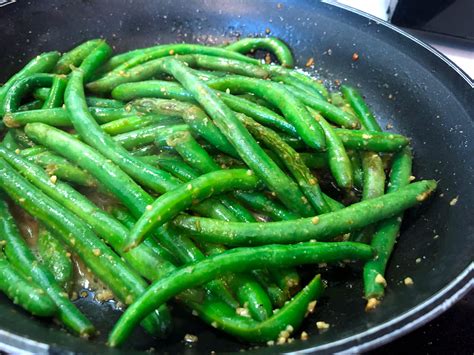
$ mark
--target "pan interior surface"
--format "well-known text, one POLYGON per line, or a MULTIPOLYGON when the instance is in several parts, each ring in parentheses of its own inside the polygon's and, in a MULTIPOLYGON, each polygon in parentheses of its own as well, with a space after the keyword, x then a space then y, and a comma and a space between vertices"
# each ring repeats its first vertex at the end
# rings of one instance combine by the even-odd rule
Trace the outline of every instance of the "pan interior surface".
MULTIPOLYGON (((367 336, 353 337, 379 326, 382 334, 393 331, 393 326, 384 328, 384 324, 408 312, 418 305, 429 301, 467 268, 472 261, 474 238, 474 223, 470 207, 474 205, 473 183, 474 91, 471 85, 446 62, 426 48, 383 24, 330 5, 307 1, 262 2, 230 0, 218 1, 177 0, 169 1, 100 0, 66 1, 52 0, 47 2, 20 2, 0 8, 1 58, 0 81, 4 81, 30 58, 43 51, 56 50, 64 51, 87 39, 103 36, 118 52, 162 43, 191 42, 218 44, 237 37, 264 35, 266 30, 288 43, 294 52, 298 64, 302 66, 313 56, 315 64, 315 73, 332 85, 338 81, 358 86, 383 126, 410 137, 415 155, 414 170, 417 179, 431 178, 439 181, 439 189, 435 196, 420 209, 408 211, 404 221, 402 233, 387 272, 388 289, 382 306, 374 313, 365 313, 360 274, 350 267, 331 271, 320 270, 328 283, 328 288, 314 315, 307 319, 303 327, 311 336, 307 341, 296 341, 277 350, 294 351, 306 349, 343 349, 368 340, 367 336), (320 335, 314 323, 320 320, 330 323, 331 327, 320 335), (408 276, 414 280, 413 287, 404 286, 403 279, 408 276), (360 60, 352 61, 353 53, 358 53, 360 60), (450 204, 457 196, 459 201, 454 205, 450 204)), ((119 315, 111 304, 98 305, 89 298, 79 300, 80 307, 86 311, 101 331, 101 336, 91 341, 78 338, 47 322, 32 319, 0 295, 0 341, 26 348, 41 350, 41 344, 49 344, 52 351, 68 351, 118 353, 153 348, 160 352, 181 353, 227 352, 253 348, 213 329, 176 307, 172 310, 176 316, 175 329, 166 340, 152 340, 138 330, 124 349, 107 349, 104 341, 108 330, 119 315), (191 345, 183 342, 186 333, 198 335, 199 341, 191 345), (20 337, 35 341, 30 343, 20 337)), ((272 353, 276 348, 258 348, 272 353)))

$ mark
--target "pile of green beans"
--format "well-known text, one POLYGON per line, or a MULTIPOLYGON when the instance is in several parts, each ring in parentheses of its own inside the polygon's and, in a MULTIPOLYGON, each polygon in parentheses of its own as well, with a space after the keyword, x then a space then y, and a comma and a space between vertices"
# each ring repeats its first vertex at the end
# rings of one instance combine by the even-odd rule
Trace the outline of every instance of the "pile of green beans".
POLYGON ((91 39, 62 54, 55 52, 39 54, 0 88, 0 290, 16 305, 37 317, 53 317, 74 333, 87 337, 95 336, 94 324, 74 305, 74 295, 84 291, 76 281, 77 265, 83 265, 99 285, 88 291, 104 288, 127 308, 109 334, 108 345, 122 346, 138 324, 157 337, 166 337, 173 323, 169 303, 180 304, 210 326, 248 342, 289 342, 326 287, 318 264, 325 263, 336 269, 343 264, 359 270, 364 284, 363 294, 371 311, 384 297, 386 282, 384 275, 399 232, 404 211, 426 200, 437 187, 432 179, 412 183, 412 156, 409 137, 383 130, 357 89, 346 85, 329 91, 322 82, 296 69, 290 48, 278 38, 245 38, 221 47, 188 44, 164 44, 115 55, 104 39, 91 39), (25 213, 34 218, 33 234, 26 238, 19 227, 25 213), (255 51, 267 51, 279 62, 271 65, 249 56, 255 51))

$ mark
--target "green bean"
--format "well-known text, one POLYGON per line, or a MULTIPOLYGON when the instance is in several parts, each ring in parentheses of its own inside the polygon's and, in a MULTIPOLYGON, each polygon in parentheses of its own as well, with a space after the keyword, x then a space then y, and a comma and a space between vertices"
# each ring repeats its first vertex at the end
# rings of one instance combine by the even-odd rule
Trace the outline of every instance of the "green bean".
MULTIPOLYGON (((383 278, 388 261, 393 250, 403 217, 403 212, 397 215, 383 221, 378 224, 372 238, 371 245, 377 254, 377 258, 365 264, 363 274, 365 296, 367 300, 374 298, 378 299, 383 298, 385 283, 383 278), (377 279, 378 274, 382 276, 382 281, 377 279)), ((406 148, 395 154, 390 175, 390 182, 387 189, 388 194, 403 190, 403 188, 409 184, 411 176, 412 160, 412 155, 409 148, 406 148)), ((371 304, 377 305, 377 302, 371 304)))
POLYGON ((234 148, 227 139, 216 126, 214 123, 200 107, 188 103, 172 100, 144 99, 133 102, 134 108, 136 105, 140 106, 139 110, 143 110, 165 114, 175 115, 183 119, 190 127, 194 133, 199 135, 218 149, 233 156, 238 156, 234 148))
POLYGON ((191 55, 176 56, 175 58, 185 63, 192 68, 197 68, 223 72, 225 72, 265 79, 270 76, 270 73, 262 67, 254 64, 248 63, 233 59, 196 54, 191 55))
POLYGON ((310 111, 315 119, 319 122, 325 133, 328 150, 328 157, 329 167, 338 187, 347 190, 351 190, 353 183, 353 175, 351 163, 343 144, 342 140, 339 137, 328 122, 318 113, 310 108, 310 111))
POLYGON ((36 73, 18 80, 13 83, 9 89, 5 94, 3 98, 3 105, 0 109, 0 112, 2 116, 7 113, 13 112, 17 110, 23 97, 32 90, 37 87, 47 86, 51 86, 53 81, 56 76, 52 74, 36 73))
POLYGON ((362 195, 362 199, 366 200, 383 195, 385 190, 385 174, 382 161, 380 157, 377 153, 369 152, 365 152, 362 156, 362 161, 364 180, 363 190, 362 195))
POLYGON ((117 135, 113 137, 114 141, 124 148, 126 149, 130 149, 146 145, 154 142, 159 147, 166 146, 166 137, 172 132, 188 130, 189 126, 181 124, 175 120, 170 120, 168 125, 166 122, 152 125, 143 128, 117 135), (172 124, 177 123, 179 124, 172 124))
POLYGON ((91 187, 99 186, 97 182, 90 174, 74 165, 62 157, 55 154, 49 151, 40 152, 39 154, 31 154, 27 149, 22 151, 19 153, 29 161, 37 164, 43 167, 49 176, 55 176, 60 179, 66 181, 82 186, 91 187))
POLYGON ((236 191, 234 194, 238 200, 243 202, 253 209, 257 211, 262 212, 269 215, 272 219, 276 221, 283 220, 293 220, 298 218, 298 215, 286 210, 278 203, 272 200, 267 198, 261 194, 258 194, 250 192, 240 191, 236 191))
MULTIPOLYGON (((0 186, 11 198, 31 215, 40 221, 60 238, 70 251, 78 255, 97 277, 105 283, 122 302, 130 305, 139 294, 144 292, 147 284, 94 234, 80 219, 36 188, 17 173, 4 160, 0 158, 0 186)), ((38 283, 45 282, 47 286, 45 290, 56 303, 60 312, 58 316, 67 326, 81 334, 89 334, 93 331, 93 327, 87 319, 82 316, 55 282, 53 276, 39 264, 35 262, 31 275, 38 283)), ((169 326, 170 316, 166 308, 162 307, 144 321, 143 325, 151 334, 163 334, 169 326)), ((28 267, 34 259, 27 258, 24 252, 22 258, 17 257, 16 262, 28 267)), ((10 248, 14 249, 20 244, 16 243, 10 248)))
POLYGON ((329 212, 330 210, 324 199, 316 177, 310 171, 308 167, 306 167, 296 151, 295 151, 283 141, 278 134, 270 129, 260 125, 251 119, 243 115, 238 115, 239 119, 243 122, 256 139, 260 141, 279 156, 296 180, 306 198, 318 214, 329 212))
POLYGON ((20 149, 20 147, 16 141, 13 136, 13 130, 11 129, 9 129, 3 138, 2 143, 2 145, 11 150, 14 151, 17 149, 20 149))
POLYGON ((313 239, 322 241, 329 240, 333 237, 353 231, 384 219, 392 217, 419 203, 428 197, 436 187, 436 182, 429 180, 425 180, 410 185, 392 193, 357 203, 340 210, 315 217, 305 218, 292 221, 270 222, 264 224, 229 222, 216 221, 208 218, 185 216, 177 216, 173 222, 175 226, 192 234, 195 239, 215 243, 219 243, 230 246, 257 245, 276 243, 284 244, 301 242, 313 239))
POLYGON ((110 57, 112 53, 112 49, 105 41, 101 40, 89 53, 83 60, 79 67, 83 72, 84 82, 88 82, 93 75, 100 66, 104 64, 106 60, 110 57))
POLYGON ((256 220, 252 213, 246 208, 239 203, 234 197, 230 196, 226 196, 220 199, 220 200, 222 204, 226 207, 236 216, 239 221, 246 222, 255 222, 256 220))
POLYGON ((125 312, 116 324, 109 336, 109 345, 117 346, 123 343, 140 320, 152 310, 183 290, 202 284, 228 271, 241 272, 259 268, 263 262, 270 267, 280 267, 300 265, 313 263, 341 261, 345 259, 360 260, 369 260, 373 255, 372 250, 369 246, 357 243, 343 242, 339 243, 305 243, 289 246, 274 245, 251 248, 234 249, 220 254, 211 256, 206 259, 181 268, 167 277, 156 282, 148 289, 146 293, 125 312))
POLYGON ((52 236, 50 232, 43 228, 41 228, 38 234, 37 248, 41 261, 50 271, 53 275, 56 281, 64 290, 68 291, 72 285, 73 277, 73 265, 70 256, 59 240, 52 236))
POLYGON ((16 82, 29 76, 38 73, 42 73, 51 71, 58 60, 60 56, 59 52, 54 51, 41 54, 37 56, 28 63, 18 72, 7 81, 0 89, 0 118, 5 114, 4 106, 5 108, 5 97, 12 87, 16 82))
POLYGON ((54 69, 54 72, 58 74, 68 74, 71 70, 71 66, 79 67, 82 62, 103 40, 99 39, 94 39, 85 42, 79 45, 68 52, 64 53, 59 60, 58 60, 54 69))
POLYGON ((285 86, 274 82, 263 81, 259 79, 230 75, 225 77, 212 80, 207 82, 209 87, 223 91, 230 90, 231 93, 236 93, 249 92, 270 102, 279 108, 286 120, 294 126, 299 135, 308 146, 320 150, 324 150, 325 146, 324 134, 318 123, 314 121, 309 113, 292 92, 285 88, 285 86))
POLYGON ((185 163, 178 157, 166 155, 162 154, 158 155, 140 157, 140 159, 152 165, 157 165, 162 169, 168 172, 179 179, 186 182, 186 181, 191 180, 199 176, 194 169, 185 163))
POLYGON ((303 161, 306 166, 311 169, 324 169, 328 167, 328 160, 327 153, 323 153, 313 152, 309 153, 301 152, 302 153, 298 153, 300 157, 303 161))
MULTIPOLYGON (((98 107, 105 108, 122 108, 125 106, 123 102, 117 100, 98 97, 91 96, 87 96, 86 99, 88 106, 98 107)), ((48 98, 50 92, 50 88, 38 88, 33 91, 33 96, 37 99, 44 101, 48 98)))
MULTIPOLYGON (((132 83, 122 84, 116 87, 112 92, 112 96, 124 100, 130 100, 142 97, 152 97, 172 99, 188 102, 195 103, 193 96, 177 83, 153 80, 137 82, 132 83)), ((249 100, 222 92, 218 92, 218 96, 233 110, 247 115, 262 124, 270 126, 278 129, 293 136, 297 136, 296 129, 282 117, 270 109, 258 104, 253 103, 249 100)), ((136 100, 135 104, 140 103, 147 100, 136 100)))
POLYGON ((194 203, 202 200, 208 198, 213 195, 237 189, 244 189, 242 190, 255 189, 258 185, 258 179, 254 176, 252 170, 234 169, 232 170, 222 170, 205 174, 198 178, 193 180, 188 183, 170 191, 157 198, 146 210, 129 234, 126 250, 131 249, 140 244, 151 229, 161 226, 194 203))
POLYGON ((248 318, 235 316, 235 311, 224 304, 205 302, 201 304, 193 304, 199 315, 208 323, 233 335, 240 339, 252 342, 274 341, 285 331, 291 334, 293 330, 298 328, 302 322, 312 301, 318 299, 324 290, 324 285, 318 274, 293 300, 281 306, 282 308, 270 318, 262 322, 256 322, 248 318), (210 312, 214 317, 210 319, 209 314, 210 312))
POLYGON ((9 263, 1 249, 0 250, 0 291, 4 293, 13 303, 23 308, 30 313, 36 316, 45 317, 50 317, 55 315, 57 311, 57 308, 55 304, 47 294, 35 283, 27 279, 9 263))
POLYGON ((29 148, 35 146, 35 143, 27 136, 23 130, 19 129, 11 129, 10 131, 13 139, 14 139, 16 143, 19 148, 29 148))
POLYGON ((348 130, 335 128, 334 130, 342 141, 345 147, 349 149, 360 150, 365 150, 379 152, 393 152, 398 151, 409 144, 409 139, 401 135, 387 132, 379 132, 371 131, 369 132, 361 130, 348 130))
POLYGON ((151 60, 171 55, 200 54, 225 58, 236 59, 248 63, 259 63, 257 60, 235 52, 220 48, 193 44, 169 44, 167 45, 160 45, 153 47, 135 50, 114 56, 109 61, 105 66, 104 70, 107 71, 111 70, 115 73, 128 69, 151 60))
MULTIPOLYGON (((68 127, 72 125, 69 114, 65 108, 55 108, 53 109, 43 109, 21 112, 8 113, 4 117, 5 124, 9 127, 20 127, 29 123, 34 123, 38 122, 43 123, 57 127, 68 127)), ((126 126, 125 122, 130 122, 131 125, 138 125, 139 121, 145 122, 152 121, 152 117, 148 117, 136 112, 132 111, 130 112, 123 109, 92 107, 89 110, 99 124, 111 124, 104 127, 114 127, 121 125, 126 126), (114 124, 115 121, 119 121, 114 124)), ((112 128, 111 129, 112 134, 114 129, 112 128)))
POLYGON ((61 107, 63 105, 64 97, 64 92, 66 87, 67 81, 67 76, 58 75, 53 78, 51 87, 48 97, 44 101, 43 106, 42 104, 42 109, 48 109, 57 107, 61 107))
POLYGON ((275 55, 282 66, 292 68, 294 65, 293 57, 291 52, 287 45, 280 40, 272 37, 266 38, 247 38, 241 39, 237 41, 226 46, 225 49, 245 54, 249 52, 253 52, 254 50, 261 49, 267 50, 271 52, 275 55))
MULTIPOLYGON (((382 161, 378 154, 373 152, 364 152, 362 155, 362 164, 364 180, 363 179, 362 200, 368 200, 383 195, 385 191, 385 174, 382 161)), ((363 229, 354 233, 351 237, 351 240, 368 243, 375 230, 375 225, 370 225, 363 229)))
POLYGON ((364 179, 364 175, 362 167, 362 163, 360 154, 356 151, 348 150, 347 152, 351 163, 353 174, 354 186, 358 189, 362 191, 363 187, 364 179))
POLYGON ((101 125, 101 129, 106 133, 110 135, 115 136, 133 131, 137 134, 137 130, 148 127, 153 125, 154 127, 159 126, 163 127, 172 124, 176 124, 181 123, 177 119, 169 116, 156 114, 149 114, 142 116, 132 116, 119 119, 106 123, 101 125))
POLYGON ((363 128, 368 131, 383 131, 373 115, 370 111, 360 93, 354 88, 346 85, 341 85, 341 91, 348 102, 355 112, 359 119, 363 128))
POLYGON ((278 197, 287 207, 303 215, 308 215, 310 212, 310 207, 308 203, 304 203, 302 194, 294 182, 289 179, 265 153, 243 125, 235 116, 231 110, 218 98, 216 94, 194 76, 188 72, 186 66, 182 63, 172 58, 167 58, 163 62, 163 70, 172 74, 187 90, 191 92, 196 99, 203 107, 221 131, 233 145, 245 162, 270 189, 275 192, 278 197))
MULTIPOLYGON (((56 282, 53 276, 46 267, 40 264, 36 259, 24 240, 21 236, 13 218, 8 209, 6 202, 2 200, 0 203, 0 236, 6 243, 4 250, 10 262, 27 277, 30 277, 51 299, 57 307, 57 315, 61 322, 74 331, 85 336, 92 334, 94 330, 92 323, 72 304, 67 295, 56 282)), ((21 187, 9 173, 13 171, 3 159, 0 159, 1 188, 11 197, 12 194, 19 195, 21 187), (6 187, 7 183, 10 187, 6 187)))

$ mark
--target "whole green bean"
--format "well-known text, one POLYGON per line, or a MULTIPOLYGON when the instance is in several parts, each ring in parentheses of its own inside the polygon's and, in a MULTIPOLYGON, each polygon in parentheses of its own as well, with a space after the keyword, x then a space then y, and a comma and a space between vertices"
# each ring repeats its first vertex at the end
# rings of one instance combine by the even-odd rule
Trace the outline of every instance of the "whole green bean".
MULTIPOLYGON (((371 245, 377 254, 377 258, 365 264, 363 274, 365 297, 368 300, 372 298, 381 299, 384 294, 384 281, 380 282, 377 278, 378 275, 384 276, 386 267, 391 254, 393 250, 403 217, 402 213, 385 220, 378 224, 372 238, 371 245)), ((410 181, 412 165, 412 155, 409 148, 406 148, 395 154, 390 175, 390 182, 387 189, 388 194, 402 190, 410 181)), ((377 303, 371 302, 376 305, 377 303)))
POLYGON ((203 107, 221 131, 232 144, 244 161, 269 188, 276 193, 278 197, 288 208, 297 212, 303 215, 308 215, 310 211, 310 207, 308 203, 304 203, 304 197, 294 182, 292 182, 264 152, 259 146, 242 123, 237 119, 233 113, 217 96, 208 86, 201 82, 193 75, 188 72, 186 66, 182 63, 172 58, 166 58, 163 62, 163 70, 172 74, 187 90, 191 92, 196 99, 203 107))
MULTIPOLYGON (((65 324, 68 328, 84 336, 90 335, 94 332, 94 328, 92 324, 75 306, 69 299, 67 295, 56 282, 53 276, 46 267, 42 265, 38 262, 22 237, 9 210, 6 202, 2 200, 0 203, 0 238, 6 242, 4 249, 9 261, 27 277, 31 277, 34 282, 39 285, 51 299, 57 307, 57 315, 61 322, 65 324)), ((12 192, 17 194, 21 188, 17 182, 10 176, 9 172, 14 172, 3 159, 0 159, 0 180, 1 187, 5 192, 11 196, 12 192), (10 188, 4 185, 10 184, 10 188)))
POLYGON ((36 316, 45 317, 51 317, 55 315, 57 311, 57 308, 55 304, 47 294, 35 283, 27 279, 16 269, 9 263, 1 249, 0 250, 0 291, 4 293, 13 303, 23 308, 30 313, 36 316))
POLYGON ((73 277, 73 265, 70 256, 61 242, 52 236, 50 232, 43 228, 41 228, 38 234, 37 249, 41 261, 50 271, 53 275, 56 281, 64 290, 68 291, 72 285, 73 277))
POLYGON ((126 250, 132 249, 141 243, 148 232, 152 229, 161 226, 186 209, 192 204, 210 197, 210 196, 228 191, 239 189, 245 190, 258 188, 258 180, 250 170, 238 169, 231 170, 222 170, 208 173, 162 195, 155 200, 152 205, 147 206, 146 210, 134 227, 130 232, 127 243, 126 250))
POLYGON ((262 49, 267 50, 274 54, 282 66, 290 68, 294 67, 294 62, 293 57, 291 51, 286 44, 277 38, 271 37, 265 38, 247 38, 241 39, 237 41, 226 46, 225 49, 232 51, 238 52, 244 54, 258 50, 262 49))
POLYGON ((141 319, 157 306, 162 304, 178 293, 188 288, 196 286, 211 280, 217 276, 229 271, 242 272, 261 267, 262 262, 271 267, 293 266, 313 263, 341 261, 346 259, 357 260, 367 260, 374 256, 372 250, 368 245, 356 243, 342 242, 340 243, 302 243, 290 246, 273 245, 260 247, 235 249, 211 256, 206 259, 181 268, 160 281, 153 283, 146 293, 125 312, 116 324, 109 336, 109 345, 114 346, 121 345, 141 319))
POLYGON ((367 106, 364 100, 358 91, 354 88, 346 85, 341 85, 341 91, 346 99, 357 115, 360 121, 363 128, 368 131, 382 131, 381 127, 377 122, 375 118, 367 106))
POLYGON ((337 186, 346 190, 350 190, 353 185, 353 175, 351 163, 342 141, 327 121, 318 113, 310 108, 310 111, 315 119, 319 122, 325 133, 328 150, 327 154, 328 156, 328 161, 330 170, 336 182, 337 186))
POLYGON ((59 107, 63 106, 64 98, 64 92, 66 87, 67 81, 67 77, 62 75, 58 75, 53 78, 51 88, 49 91, 48 97, 43 102, 42 109, 47 109, 59 107))
POLYGON ((52 74, 36 73, 17 80, 11 85, 9 89, 5 94, 2 101, 3 105, 0 109, 1 116, 5 115, 4 114, 16 111, 20 105, 22 99, 27 93, 31 92, 34 88, 38 87, 47 86, 52 86, 53 81, 56 76, 52 74))
MULTIPOLYGON (((78 255, 97 277, 107 285, 122 302, 129 304, 133 302, 135 298, 145 290, 147 284, 92 232, 80 219, 36 188, 10 167, 4 159, 0 159, 0 187, 18 204, 56 234, 70 251, 78 255)), ((56 303, 59 310, 58 316, 67 326, 81 334, 90 334, 93 330, 93 326, 70 302, 67 296, 55 282, 53 276, 38 263, 33 264, 34 256, 29 257, 24 250, 28 250, 26 245, 21 249, 22 253, 21 259, 17 254, 14 262, 22 264, 24 268, 33 265, 30 274, 39 285, 46 285, 45 290, 56 303)), ((163 307, 145 319, 143 325, 151 334, 163 334, 169 326, 170 318, 167 308, 163 307)), ((18 253, 18 242, 10 247, 18 253)), ((9 246, 7 242, 7 256, 9 246)))
POLYGON ((312 240, 328 240, 335 236, 357 230, 368 225, 394 216, 426 199, 436 187, 436 182, 431 180, 424 180, 402 188, 397 191, 372 199, 357 203, 340 210, 315 217, 305 218, 292 221, 269 222, 264 224, 229 222, 218 221, 207 218, 187 216, 177 216, 173 222, 175 226, 192 234, 195 239, 215 243, 219 243, 230 246, 257 245, 276 243, 284 244, 312 240))
POLYGON ((71 66, 75 67, 79 67, 83 61, 99 44, 104 41, 100 39, 92 39, 81 44, 69 51, 63 54, 59 60, 58 60, 54 69, 54 72, 58 74, 68 74, 71 70, 71 66))
POLYGON ((5 106, 4 100, 6 95, 11 88, 17 81, 34 74, 48 72, 52 70, 57 62, 60 56, 59 52, 54 51, 41 54, 37 56, 29 62, 19 71, 6 82, 0 89, 0 118, 5 114, 4 106, 5 106))
POLYGON ((339 138, 347 149, 362 150, 381 152, 395 152, 400 150, 409 144, 409 139, 404 136, 387 132, 383 132, 356 130, 351 130, 335 128, 334 130, 339 138))
POLYGON ((102 39, 89 53, 83 60, 79 67, 83 72, 84 78, 84 82, 88 82, 93 75, 99 67, 105 63, 107 59, 111 56, 112 52, 112 48, 102 39))
POLYGON ((120 72, 146 62, 155 59, 171 55, 200 54, 225 58, 236 59, 248 63, 258 63, 258 60, 222 48, 207 46, 192 44, 169 44, 165 45, 158 45, 158 46, 135 50, 114 56, 109 61, 105 66, 104 71, 111 71, 114 73, 120 72))

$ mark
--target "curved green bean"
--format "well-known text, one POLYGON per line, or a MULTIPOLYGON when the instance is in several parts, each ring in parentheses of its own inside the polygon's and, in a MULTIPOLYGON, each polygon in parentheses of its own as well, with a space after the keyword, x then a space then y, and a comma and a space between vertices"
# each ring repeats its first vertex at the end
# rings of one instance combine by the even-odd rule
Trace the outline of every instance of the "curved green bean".
POLYGON ((71 66, 75 67, 79 67, 83 61, 99 44, 104 41, 100 39, 92 39, 81 44, 69 51, 63 54, 59 60, 58 60, 54 69, 54 72, 58 74, 69 74, 71 70, 71 66))
POLYGON ((260 247, 235 249, 211 256, 206 259, 181 268, 167 277, 153 284, 141 298, 131 306, 117 322, 109 336, 109 345, 117 346, 123 343, 140 320, 152 310, 165 302, 176 294, 188 288, 200 285, 226 272, 242 272, 261 267, 262 263, 270 267, 282 267, 324 262, 333 262, 347 259, 354 260, 367 260, 374 256, 372 250, 368 245, 356 243, 342 242, 340 243, 302 243, 290 246, 273 245, 260 247))
POLYGON ((221 170, 208 173, 160 196, 149 206, 130 232, 127 243, 126 250, 132 249, 141 243, 148 232, 152 229, 161 226, 194 203, 210 197, 210 196, 228 191, 239 189, 245 190, 258 188, 258 180, 250 170, 236 169, 230 170, 221 170))
POLYGON ((38 73, 50 72, 54 67, 60 57, 60 53, 56 51, 41 54, 37 56, 29 62, 19 71, 6 82, 0 89, 0 118, 6 113, 4 109, 5 103, 4 104, 5 97, 10 90, 13 85, 18 81, 31 75, 38 73))
POLYGON ((245 54, 261 49, 267 50, 274 54, 282 66, 290 68, 294 67, 294 62, 293 57, 291 51, 285 43, 277 38, 271 37, 265 38, 247 38, 241 39, 224 47, 225 49, 245 54))

